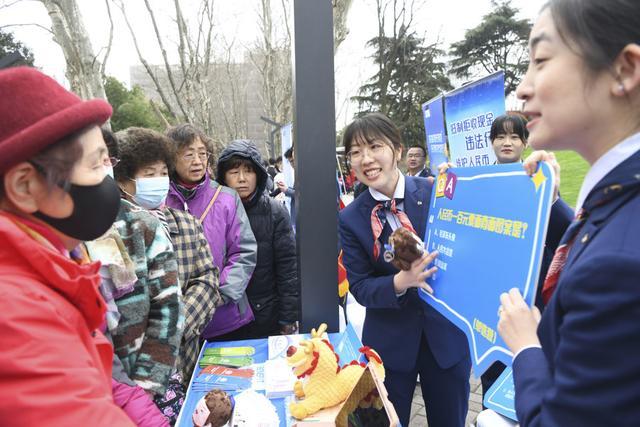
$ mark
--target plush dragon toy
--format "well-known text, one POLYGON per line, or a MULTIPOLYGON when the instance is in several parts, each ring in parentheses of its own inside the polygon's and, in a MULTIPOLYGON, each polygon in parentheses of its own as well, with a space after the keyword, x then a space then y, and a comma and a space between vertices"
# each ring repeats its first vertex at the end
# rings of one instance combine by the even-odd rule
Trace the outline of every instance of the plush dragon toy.
MULTIPOLYGON (((345 401, 350 394, 356 394, 353 400, 359 402, 360 406, 382 408, 382 403, 373 382, 359 382, 366 366, 363 362, 352 361, 348 364, 340 367, 338 357, 325 334, 327 325, 323 323, 317 330, 311 329, 311 339, 300 342, 298 347, 290 346, 287 352, 287 362, 292 368, 298 379, 294 386, 294 392, 299 401, 290 403, 290 414, 297 419, 303 419, 324 408, 332 407, 345 401)), ((368 358, 370 368, 375 370, 378 377, 384 380, 384 369, 382 361, 377 353, 369 347, 363 347, 358 350, 368 358)), ((346 423, 346 419, 341 422, 337 419, 337 426, 346 423)))

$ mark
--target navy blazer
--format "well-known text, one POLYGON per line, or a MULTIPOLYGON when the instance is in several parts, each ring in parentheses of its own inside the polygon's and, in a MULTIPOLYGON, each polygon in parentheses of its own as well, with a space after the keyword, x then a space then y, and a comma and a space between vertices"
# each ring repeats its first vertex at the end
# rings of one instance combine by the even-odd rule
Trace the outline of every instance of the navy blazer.
MULTIPOLYGON (((344 264, 346 268, 351 292, 357 301, 367 309, 363 330, 363 343, 377 350, 388 367, 394 371, 408 372, 415 368, 422 334, 426 336, 430 348, 439 367, 445 369, 454 365, 469 355, 468 345, 464 333, 434 309, 421 300, 415 288, 409 289, 405 295, 399 298, 394 294, 393 277, 399 270, 383 260, 382 254, 377 260, 373 259, 373 238, 370 220, 371 211, 377 203, 367 190, 339 213, 339 226, 344 264)), ((405 196, 403 209, 420 237, 424 236, 432 185, 427 179, 407 176, 405 180, 405 196)), ((385 243, 391 233, 390 226, 386 223, 380 240, 385 243)))
POLYGON ((427 178, 425 177, 433 176, 433 175, 430 168, 425 166, 417 176, 427 178))
POLYGON ((594 194, 605 191, 616 196, 607 203, 593 208, 572 247, 555 292, 544 312, 538 330, 542 347, 523 350, 516 358, 513 366, 516 391, 516 411, 522 427, 539 426, 640 426, 640 151, 617 167, 599 182, 587 198, 585 205, 594 194))
POLYGON ((574 212, 572 208, 567 205, 562 198, 558 198, 552 206, 550 214, 545 243, 541 260, 541 266, 538 281, 538 285, 535 300, 535 304, 542 313, 544 308, 544 304, 542 296, 542 289, 545 278, 552 261, 555 251, 559 245, 562 237, 574 218, 574 212))

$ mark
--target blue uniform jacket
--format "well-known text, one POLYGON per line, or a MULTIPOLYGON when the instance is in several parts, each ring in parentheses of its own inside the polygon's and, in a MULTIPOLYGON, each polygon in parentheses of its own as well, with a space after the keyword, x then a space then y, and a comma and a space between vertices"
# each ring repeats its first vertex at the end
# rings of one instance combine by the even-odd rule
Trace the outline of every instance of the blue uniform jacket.
MULTIPOLYGON (((351 293, 360 304, 366 307, 366 316, 363 329, 363 343, 377 350, 385 363, 390 369, 402 372, 409 372, 415 367, 422 333, 426 336, 430 348, 440 368, 447 369, 469 355, 468 345, 464 334, 448 320, 421 300, 416 289, 411 289, 401 298, 396 297, 393 285, 393 276, 399 271, 380 256, 377 260, 373 259, 373 237, 370 222, 371 211, 377 203, 367 190, 339 213, 339 225, 344 264, 347 270, 351 293)), ((427 179, 406 176, 404 210, 420 237, 424 236, 432 187, 427 179)), ((381 242, 386 242, 391 232, 390 226, 386 223, 381 238, 381 242)))
POLYGON ((516 391, 516 410, 522 427, 541 426, 547 427, 562 426, 640 426, 640 151, 617 167, 598 183, 585 202, 599 191, 615 193, 615 197, 605 204, 593 208, 572 247, 555 292, 544 312, 537 332, 543 347, 526 349, 517 356, 513 366, 516 391))

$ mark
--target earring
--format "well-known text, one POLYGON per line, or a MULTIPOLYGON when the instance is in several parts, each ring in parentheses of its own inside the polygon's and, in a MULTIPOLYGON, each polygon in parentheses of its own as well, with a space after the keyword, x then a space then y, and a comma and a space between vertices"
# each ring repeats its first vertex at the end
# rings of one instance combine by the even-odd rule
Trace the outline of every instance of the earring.
POLYGON ((626 90, 625 92, 625 87, 623 83, 619 83, 618 88, 618 90, 621 95, 624 94, 625 94, 626 90))

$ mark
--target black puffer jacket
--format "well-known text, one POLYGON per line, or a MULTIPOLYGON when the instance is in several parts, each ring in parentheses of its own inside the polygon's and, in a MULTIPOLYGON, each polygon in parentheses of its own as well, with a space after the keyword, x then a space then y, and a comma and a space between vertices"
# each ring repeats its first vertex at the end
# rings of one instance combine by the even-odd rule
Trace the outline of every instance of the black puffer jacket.
POLYGON ((258 245, 257 264, 246 291, 256 319, 251 328, 251 336, 278 334, 281 325, 293 323, 298 320, 299 288, 297 273, 295 240, 288 213, 283 205, 271 198, 265 190, 268 174, 262 163, 260 153, 252 142, 244 140, 235 140, 222 151, 217 163, 217 181, 226 186, 222 165, 234 156, 242 157, 253 161, 257 174, 257 189, 252 199, 243 203, 258 245))

